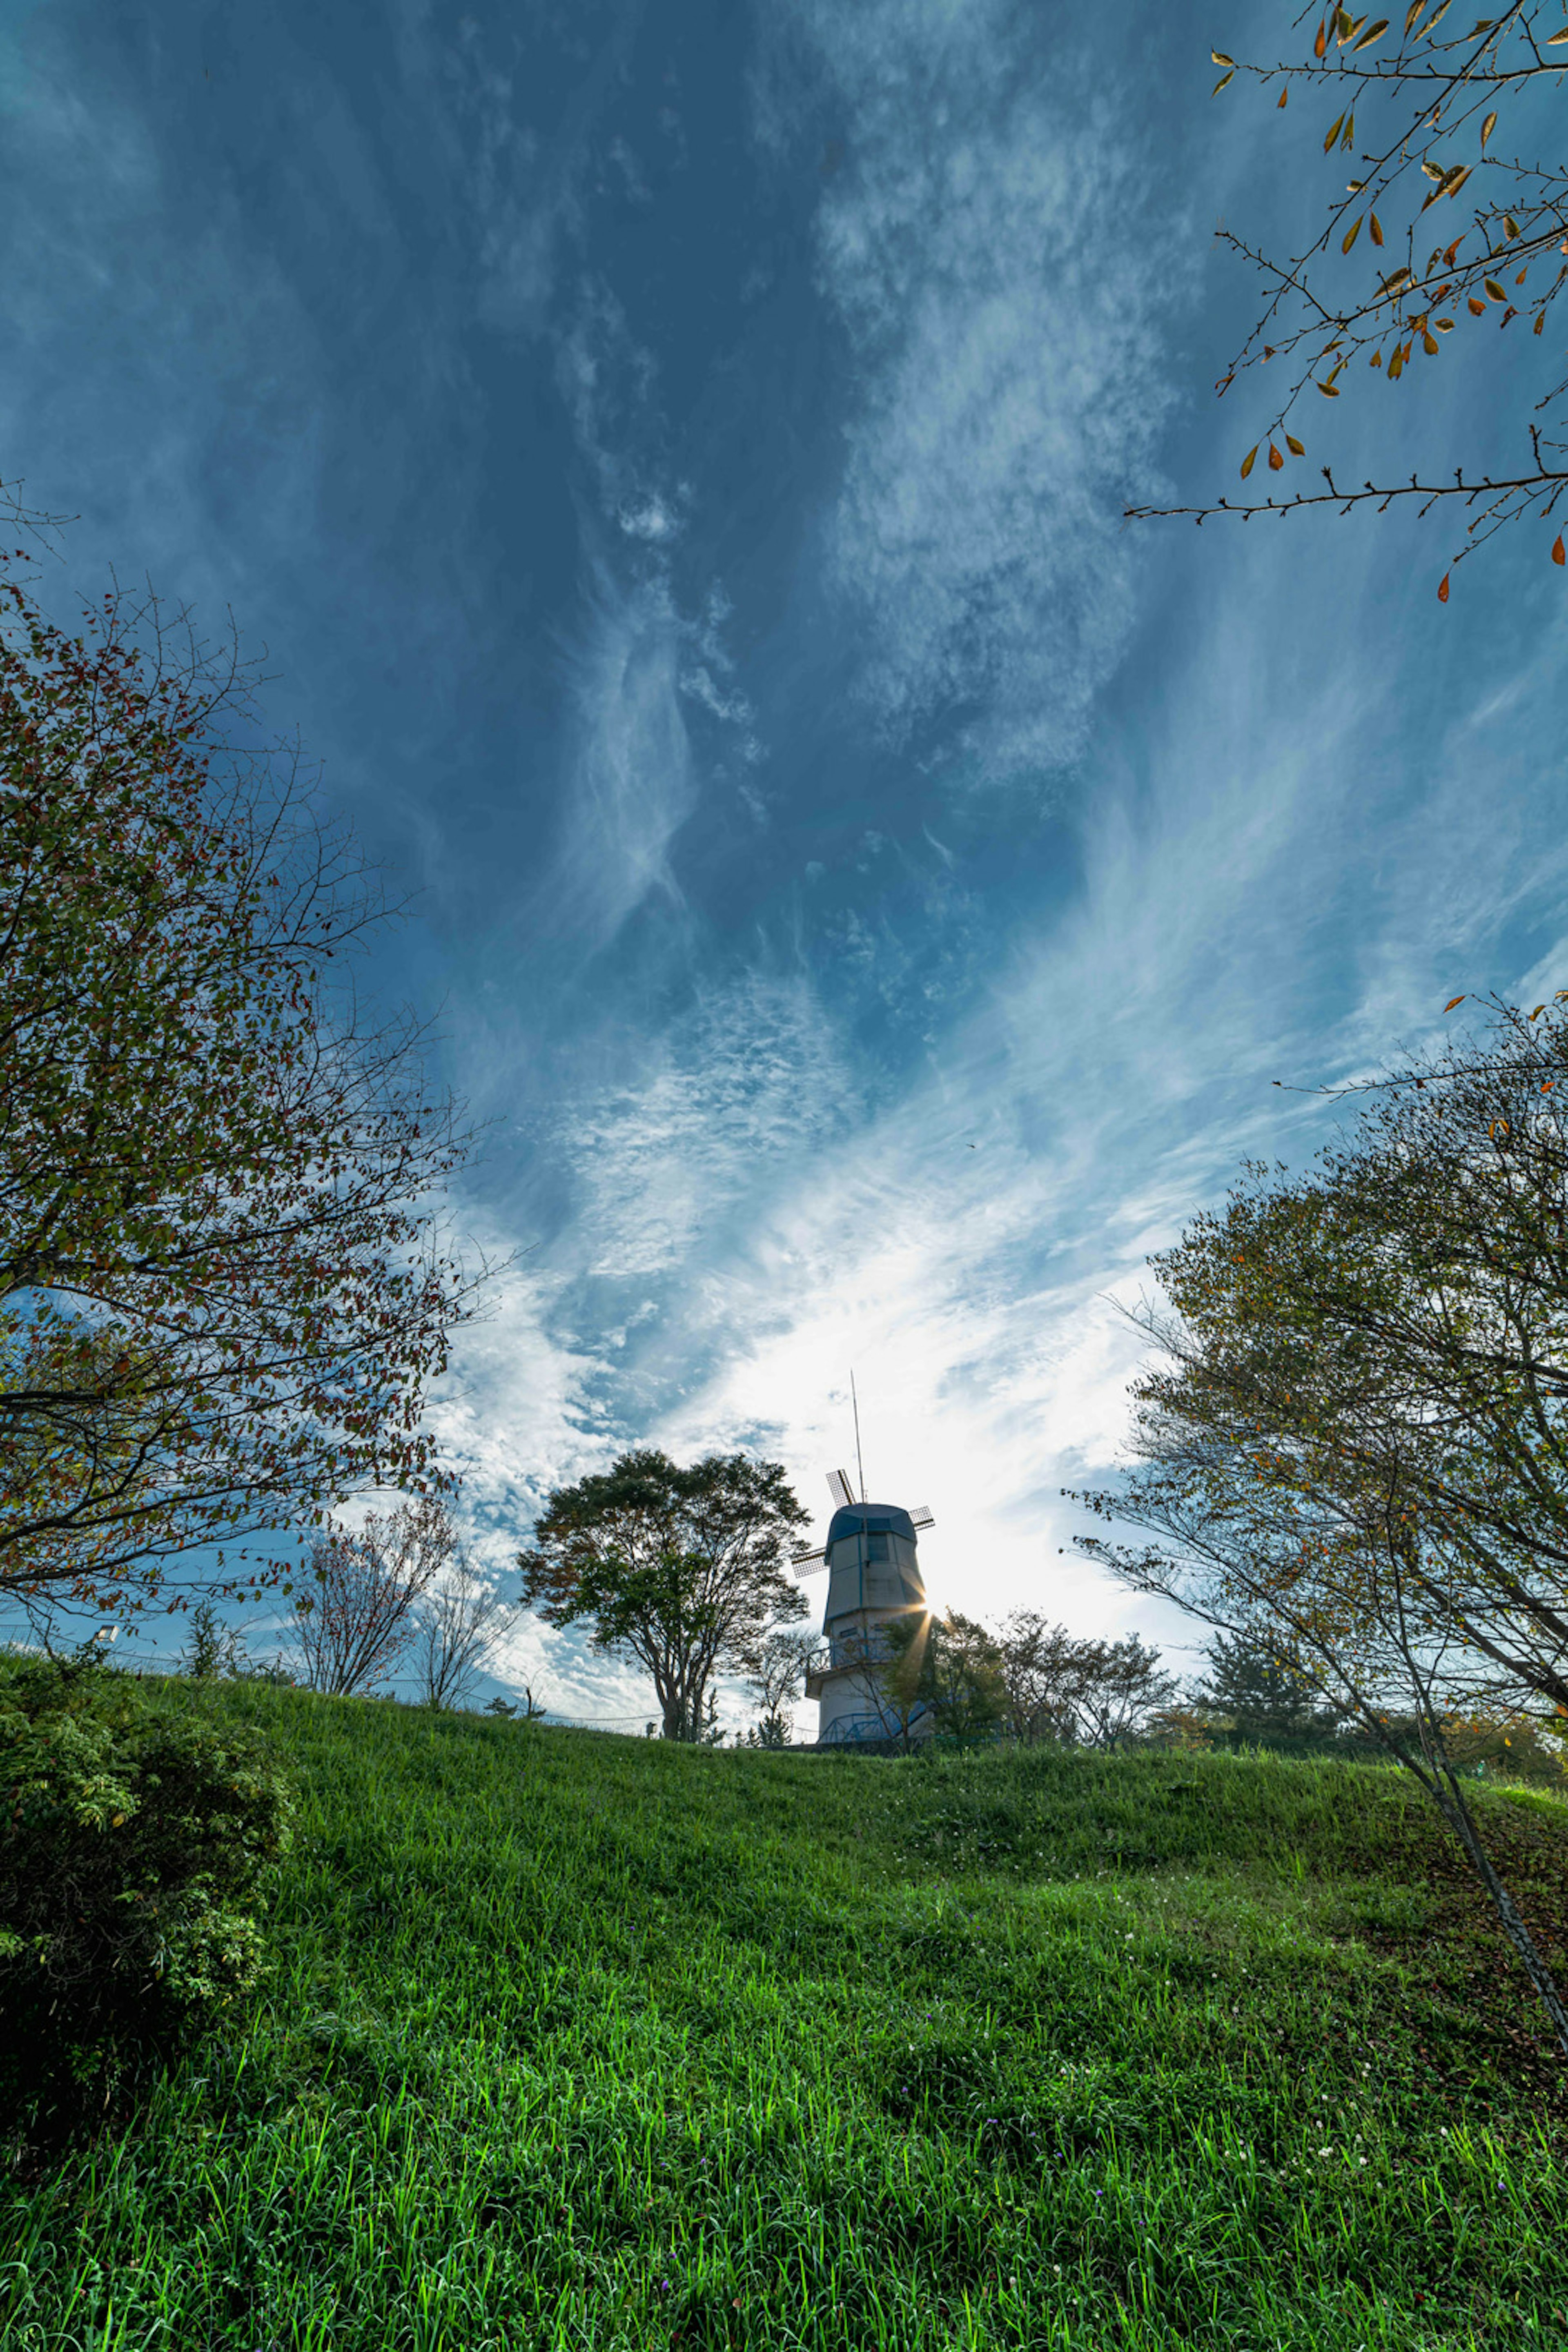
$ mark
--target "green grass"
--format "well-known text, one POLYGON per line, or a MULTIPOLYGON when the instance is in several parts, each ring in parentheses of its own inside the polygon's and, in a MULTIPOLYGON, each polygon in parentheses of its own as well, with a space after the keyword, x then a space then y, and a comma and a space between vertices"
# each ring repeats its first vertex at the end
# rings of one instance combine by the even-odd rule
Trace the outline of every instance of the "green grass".
MULTIPOLYGON (((256 1720, 285 1752, 303 1790, 298 1841, 271 1927, 277 1970, 247 2018, 168 2077, 130 2122, 0 2188, 0 2338, 8 2352, 174 2352, 620 2347, 1247 2347, 1246 2351, 1568 2345, 1568 2101, 1517 1970, 1416 1790, 1394 1770, 1273 1759, 1020 1752, 894 1761, 689 1749, 237 1685, 168 1685, 161 1702, 256 1720)), ((1568 1806, 1480 1789, 1477 1807, 1559 1965, 1568 1806)))

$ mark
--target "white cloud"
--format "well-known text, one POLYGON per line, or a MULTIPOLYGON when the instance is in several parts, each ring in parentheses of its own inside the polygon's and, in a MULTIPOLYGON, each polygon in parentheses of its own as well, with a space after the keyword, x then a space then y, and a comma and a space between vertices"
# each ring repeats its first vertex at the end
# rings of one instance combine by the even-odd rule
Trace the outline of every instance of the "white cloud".
POLYGON ((829 532, 829 567, 839 595, 868 625, 862 691, 894 740, 931 719, 988 777, 1061 764, 1080 751, 1092 698, 1122 646, 1131 608, 1120 517, 1169 405, 1161 348, 1150 322, 1176 275, 1169 203, 1158 221, 1145 215, 1146 172, 1130 131, 1090 93, 1061 44, 1040 45, 1032 15, 990 1, 883 0, 848 10, 833 0, 795 0, 795 11, 844 113, 847 152, 818 208, 818 263, 822 287, 847 327, 859 379, 842 490, 829 532))
POLYGON ((590 637, 574 663, 576 739, 569 770, 563 842, 541 914, 552 930, 570 931, 581 944, 603 946, 652 891, 679 907, 681 898, 668 858, 670 841, 696 805, 697 789, 679 690, 681 629, 667 591, 656 577, 622 590, 602 573, 590 637))

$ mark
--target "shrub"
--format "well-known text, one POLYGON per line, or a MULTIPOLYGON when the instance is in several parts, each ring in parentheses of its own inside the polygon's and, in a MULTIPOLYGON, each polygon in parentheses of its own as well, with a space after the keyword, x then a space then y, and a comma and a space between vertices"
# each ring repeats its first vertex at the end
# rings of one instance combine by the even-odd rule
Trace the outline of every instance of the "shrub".
POLYGON ((117 2086, 186 2046, 258 1981, 265 1957, 258 1916, 289 1839, 290 1793, 256 1733, 166 1716, 129 1675, 89 1660, 7 1662, 0 1670, 0 2006, 7 2029, 0 2053, 0 2111, 11 2124, 27 2116, 66 2130, 89 2106, 106 2106, 117 2086))

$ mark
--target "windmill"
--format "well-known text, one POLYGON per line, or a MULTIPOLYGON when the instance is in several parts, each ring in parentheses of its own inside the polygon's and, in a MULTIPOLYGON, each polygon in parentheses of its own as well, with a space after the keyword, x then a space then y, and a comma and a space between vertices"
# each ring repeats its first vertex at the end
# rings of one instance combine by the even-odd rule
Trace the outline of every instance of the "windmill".
MULTIPOLYGON (((825 1545, 791 1555, 795 1575, 803 1580, 826 1569, 829 1578, 822 1628, 826 1648, 817 1654, 806 1674, 805 1695, 820 1701, 819 1744, 842 1744, 886 1736, 889 1725, 871 1689, 865 1659, 879 1648, 876 1629, 889 1620, 928 1612, 917 1551, 918 1531, 934 1525, 933 1516, 924 1505, 913 1509, 866 1500, 863 1472, 858 1498, 844 1470, 835 1470, 826 1478, 834 1507, 825 1545)), ((909 1727, 919 1737, 922 1727, 917 1717, 909 1727)))

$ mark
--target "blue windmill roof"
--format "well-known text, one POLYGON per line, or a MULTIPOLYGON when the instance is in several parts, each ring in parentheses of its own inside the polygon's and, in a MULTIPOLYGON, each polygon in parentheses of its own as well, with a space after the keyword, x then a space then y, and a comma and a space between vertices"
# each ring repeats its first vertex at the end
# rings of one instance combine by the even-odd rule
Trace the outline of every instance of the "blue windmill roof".
POLYGON ((826 1540, 826 1549, 830 1549, 842 1538, 861 1533, 894 1532, 912 1543, 917 1541, 916 1532, 910 1514, 900 1507, 873 1503, 858 1503, 837 1509, 831 1521, 826 1540))

